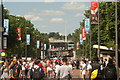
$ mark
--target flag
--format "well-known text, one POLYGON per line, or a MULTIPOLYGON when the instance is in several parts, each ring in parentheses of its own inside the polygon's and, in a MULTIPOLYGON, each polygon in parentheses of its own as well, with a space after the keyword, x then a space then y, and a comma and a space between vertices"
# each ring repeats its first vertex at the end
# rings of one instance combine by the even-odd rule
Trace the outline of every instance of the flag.
POLYGON ((96 1, 92 1, 91 4, 91 24, 98 24, 98 2, 96 1))
POLYGON ((90 32, 90 19, 85 19, 85 28, 86 34, 89 34, 90 32))
POLYGON ((41 48, 40 47, 40 42, 41 41, 37 40, 37 49, 41 48))
POLYGON ((27 45, 30 45, 30 34, 27 34, 26 37, 26 41, 27 45))
POLYGON ((44 50, 46 50, 46 44, 44 44, 44 50))
POLYGON ((52 46, 52 50, 54 50, 54 46, 52 46))
POLYGON ((49 49, 51 49, 51 45, 49 45, 49 49))
POLYGON ((17 34, 18 32, 17 36, 18 35, 17 39, 20 40, 21 40, 21 34, 22 36, 21 32, 21 28, 17 28, 17 34))
POLYGON ((9 27, 9 19, 4 19, 4 27, 5 31, 4 31, 3 35, 8 35, 9 27))
POLYGON ((80 44, 83 44, 82 34, 80 34, 80 44))
POLYGON ((85 40, 86 40, 86 32, 84 27, 82 27, 82 39, 85 40))
POLYGON ((77 42, 76 44, 76 48, 78 51, 79 47, 79 42, 77 42))

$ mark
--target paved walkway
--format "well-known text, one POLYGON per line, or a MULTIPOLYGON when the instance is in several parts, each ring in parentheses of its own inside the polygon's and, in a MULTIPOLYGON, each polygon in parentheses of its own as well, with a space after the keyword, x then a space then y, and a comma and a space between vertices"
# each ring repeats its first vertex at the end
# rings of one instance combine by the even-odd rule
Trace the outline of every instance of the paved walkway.
POLYGON ((80 70, 78 69, 74 69, 73 72, 73 78, 80 78, 80 70))

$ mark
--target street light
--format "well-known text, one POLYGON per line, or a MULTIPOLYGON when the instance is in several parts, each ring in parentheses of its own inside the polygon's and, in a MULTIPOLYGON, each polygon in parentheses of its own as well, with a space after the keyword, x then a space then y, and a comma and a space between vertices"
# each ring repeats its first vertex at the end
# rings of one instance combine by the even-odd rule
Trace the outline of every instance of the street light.
POLYGON ((25 33, 26 39, 25 51, 25 58, 27 61, 27 31, 28 27, 25 27, 26 29, 25 33))
POLYGON ((116 62, 116 66, 117 76, 117 80, 119 80, 119 76, 118 63, 118 31, 117 18, 117 0, 116 0, 115 5, 115 30, 116 34, 115 32, 116 38, 115 36, 116 40, 116 48, 115 52, 116 62))

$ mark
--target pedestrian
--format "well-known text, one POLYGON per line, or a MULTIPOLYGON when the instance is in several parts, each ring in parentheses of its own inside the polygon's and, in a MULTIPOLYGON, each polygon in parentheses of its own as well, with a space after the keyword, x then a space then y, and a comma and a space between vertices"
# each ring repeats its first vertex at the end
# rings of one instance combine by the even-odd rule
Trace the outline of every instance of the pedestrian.
POLYGON ((38 65, 39 62, 37 60, 34 62, 34 66, 31 68, 30 73, 32 79, 35 80, 42 80, 43 79, 45 75, 43 70, 41 66, 40 68, 38 65))
POLYGON ((76 69, 79 69, 79 66, 80 64, 78 59, 76 62, 76 69))
POLYGON ((10 80, 8 79, 9 77, 9 71, 8 62, 4 62, 4 64, 1 68, 2 72, 1 79, 4 80, 10 80))
POLYGON ((81 65, 81 78, 84 79, 85 79, 86 73, 86 61, 84 60, 82 60, 80 67, 81 65))
POLYGON ((87 61, 89 62, 87 63, 86 64, 87 69, 86 67, 87 72, 86 70, 87 73, 87 77, 85 78, 90 79, 91 72, 92 70, 91 61, 87 61))
POLYGON ((21 65, 18 64, 17 59, 13 59, 13 60, 10 65, 9 68, 12 69, 12 73, 13 72, 11 76, 10 80, 19 80, 22 74, 22 69, 21 65))
POLYGON ((62 62, 63 65, 57 68, 57 72, 56 72, 58 79, 63 80, 70 80, 72 77, 72 71, 71 67, 69 67, 67 62, 67 58, 64 58, 63 57, 62 62))
POLYGON ((105 80, 109 80, 107 79, 112 80, 117 80, 117 74, 115 66, 115 64, 114 64, 112 59, 109 59, 108 63, 104 70, 105 80))
MULTIPOLYGON (((99 80, 103 80, 101 79, 101 70, 100 70, 100 67, 101 65, 100 66, 99 59, 97 57, 93 59, 91 66, 92 65, 92 72, 91 72, 91 78, 92 80, 98 80, 99 79, 99 80), (93 75, 93 73, 95 74, 93 75), (95 72, 95 73, 94 72, 95 72)), ((102 77, 103 77, 103 76, 102 77)))

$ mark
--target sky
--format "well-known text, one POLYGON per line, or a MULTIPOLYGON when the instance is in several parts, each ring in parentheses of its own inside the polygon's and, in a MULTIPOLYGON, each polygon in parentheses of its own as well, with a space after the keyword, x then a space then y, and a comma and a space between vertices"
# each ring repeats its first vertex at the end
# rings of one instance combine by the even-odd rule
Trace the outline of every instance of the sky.
POLYGON ((63 35, 66 33, 67 34, 73 33, 76 28, 77 30, 80 26, 80 22, 84 19, 84 11, 89 9, 90 7, 90 2, 47 2, 48 1, 46 0, 46 2, 6 2, 3 3, 5 8, 7 8, 10 12, 11 15, 22 16, 23 16, 28 20, 29 20, 33 23, 35 28, 37 28, 40 32, 45 33, 54 32, 58 32, 63 35), (65 30, 66 28, 66 32, 65 30))

